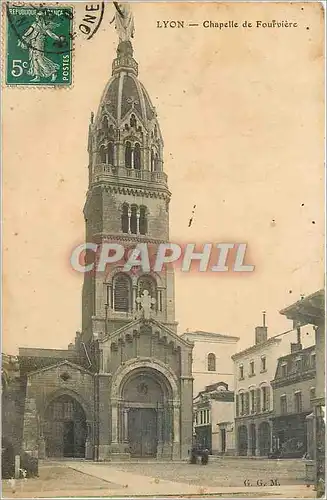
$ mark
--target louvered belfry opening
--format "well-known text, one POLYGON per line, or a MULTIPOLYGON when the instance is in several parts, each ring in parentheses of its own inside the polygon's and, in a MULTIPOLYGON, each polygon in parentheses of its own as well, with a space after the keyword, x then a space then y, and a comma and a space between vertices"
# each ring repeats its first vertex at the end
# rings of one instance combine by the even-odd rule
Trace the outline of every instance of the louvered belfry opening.
POLYGON ((131 290, 129 278, 125 275, 121 274, 116 277, 114 281, 114 307, 115 311, 129 312, 131 303, 131 290))

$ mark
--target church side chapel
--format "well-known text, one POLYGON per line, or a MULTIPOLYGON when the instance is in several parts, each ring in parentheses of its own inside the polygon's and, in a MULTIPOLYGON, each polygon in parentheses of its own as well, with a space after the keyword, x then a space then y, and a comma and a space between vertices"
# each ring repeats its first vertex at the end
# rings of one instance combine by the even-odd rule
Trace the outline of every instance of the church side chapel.
MULTIPOLYGON (((187 458, 192 445, 192 354, 193 344, 177 335, 174 305, 174 274, 172 269, 165 269, 160 273, 144 273, 139 269, 127 273, 118 265, 106 273, 85 274, 82 297, 82 332, 77 332, 74 344, 70 344, 67 350, 21 348, 19 352, 20 376, 24 383, 24 414, 22 420, 22 445, 24 450, 39 458, 52 457, 75 457, 93 460, 111 460, 132 457, 153 457, 171 459, 187 458)), ((88 146, 89 162, 89 183, 84 210, 86 241, 101 245, 105 242, 118 242, 130 250, 139 242, 155 245, 169 241, 169 203, 171 195, 167 183, 167 176, 163 169, 163 141, 156 112, 146 90, 138 78, 138 65, 133 56, 132 40, 134 33, 133 15, 128 4, 116 4, 115 25, 119 38, 117 55, 112 64, 112 75, 105 87, 97 112, 91 115, 88 146)))

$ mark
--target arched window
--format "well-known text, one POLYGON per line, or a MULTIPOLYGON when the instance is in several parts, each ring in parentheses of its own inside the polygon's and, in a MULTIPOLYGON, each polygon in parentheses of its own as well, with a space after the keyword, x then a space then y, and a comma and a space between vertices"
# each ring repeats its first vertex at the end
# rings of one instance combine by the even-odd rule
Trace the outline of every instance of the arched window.
POLYGON ((146 235, 147 233, 147 211, 146 207, 142 206, 141 205, 140 210, 139 227, 139 231, 141 235, 146 235))
POLYGON ((130 168, 132 167, 132 151, 131 144, 128 140, 125 145, 125 167, 130 168))
POLYGON ((141 169, 141 155, 140 144, 136 143, 134 147, 134 169, 139 170, 141 169))
POLYGON ((154 135, 156 139, 157 137, 157 127, 155 124, 154 131, 154 135))
POLYGON ((131 127, 135 127, 136 129, 137 123, 134 113, 133 115, 132 113, 130 120, 130 125, 131 127))
POLYGON ((130 228, 131 233, 133 234, 137 234, 137 208, 134 204, 131 208, 130 228))
POLYGON ((104 145, 101 145, 100 150, 100 159, 101 163, 105 163, 107 162, 107 158, 106 149, 104 145))
POLYGON ((216 371, 216 357, 214 353, 210 353, 208 354, 207 363, 207 367, 208 371, 216 371))
POLYGON ((155 169, 155 158, 153 150, 151 150, 151 171, 152 173, 155 169))
POLYGON ((113 125, 110 125, 108 134, 110 137, 114 137, 114 129, 113 125))
POLYGON ((109 142, 108 147, 108 163, 111 165, 115 164, 114 163, 114 146, 112 142, 109 142))
POLYGON ((121 220, 122 230, 123 233, 128 233, 129 226, 128 219, 128 205, 126 204, 124 204, 122 208, 121 220))
POLYGON ((105 115, 102 121, 102 130, 105 132, 107 132, 109 128, 108 118, 105 115))
POLYGON ((159 169, 159 158, 157 153, 155 154, 154 165, 154 171, 158 171, 159 169))
POLYGON ((129 277, 123 274, 118 274, 115 278, 113 283, 114 295, 114 311, 120 311, 127 312, 130 310, 131 300, 131 287, 129 277))
MULTIPOLYGON (((157 289, 155 280, 150 276, 148 275, 143 275, 145 276, 141 276, 138 280, 137 287, 137 295, 138 297, 142 296, 143 293, 146 289, 149 293, 149 296, 154 299, 157 300, 157 289)), ((158 305, 157 302, 153 305, 153 310, 157 310, 158 305)))

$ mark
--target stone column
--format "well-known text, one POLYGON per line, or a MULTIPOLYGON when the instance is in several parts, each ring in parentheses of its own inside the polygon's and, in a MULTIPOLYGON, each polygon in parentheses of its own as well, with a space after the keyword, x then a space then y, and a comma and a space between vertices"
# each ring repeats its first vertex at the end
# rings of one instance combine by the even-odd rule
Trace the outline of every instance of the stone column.
POLYGON ((132 312, 135 312, 136 308, 137 289, 137 285, 133 285, 132 290, 132 312))
POLYGON ((179 403, 174 402, 173 405, 173 439, 174 443, 179 443, 180 441, 180 407, 179 403))
POLYGON ((111 413, 111 440, 112 444, 117 444, 118 442, 118 402, 116 401, 112 402, 111 413))
POLYGON ((133 169, 134 171, 134 147, 132 144, 131 151, 131 170, 133 169))
POLYGON ((91 460, 92 460, 93 456, 92 436, 92 423, 88 421, 86 423, 87 429, 87 433, 85 445, 85 458, 91 460))
POLYGON ((129 206, 128 211, 128 233, 131 234, 131 210, 129 206))
POLYGON ((140 149, 140 156, 141 166, 141 170, 146 170, 145 165, 145 157, 144 152, 145 154, 144 147, 145 146, 141 146, 140 149))
POLYGON ((137 234, 140 234, 140 210, 138 206, 137 208, 137 215, 136 213, 137 221, 137 234))
POLYGON ((118 143, 117 141, 117 145, 116 152, 117 150, 116 165, 119 167, 124 167, 125 158, 124 155, 124 149, 123 144, 120 140, 118 143))
POLYGON ((161 458, 163 454, 163 409, 159 408, 157 410, 157 458, 161 458))
POLYGON ((128 415, 129 409, 125 408, 123 411, 123 441, 124 443, 128 443, 129 439, 128 434, 128 415))

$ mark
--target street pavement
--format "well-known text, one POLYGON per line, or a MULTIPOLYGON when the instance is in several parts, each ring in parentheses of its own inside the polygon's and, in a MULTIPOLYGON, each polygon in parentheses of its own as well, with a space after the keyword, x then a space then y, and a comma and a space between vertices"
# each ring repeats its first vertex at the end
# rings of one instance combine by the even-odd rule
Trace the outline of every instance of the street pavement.
POLYGON ((122 485, 125 491, 116 494, 133 495, 137 494, 142 495, 218 495, 227 498, 231 496, 240 496, 258 498, 314 498, 315 494, 312 488, 305 485, 304 478, 304 462, 297 460, 253 460, 245 459, 241 460, 224 458, 219 460, 211 460, 207 466, 176 462, 159 463, 155 462, 93 463, 71 463, 69 467, 99 479, 122 485))
POLYGON ((304 462, 300 460, 258 460, 229 458, 210 459, 208 466, 194 465, 184 462, 168 462, 146 461, 112 462, 99 463, 74 460, 53 462, 45 461, 40 465, 40 478, 30 481, 21 489, 17 483, 15 493, 6 485, 3 492, 3 498, 41 498, 81 496, 86 497, 128 497, 136 495, 166 497, 170 495, 185 495, 196 497, 205 495, 226 498, 316 498, 312 487, 306 487, 304 479, 304 462))

